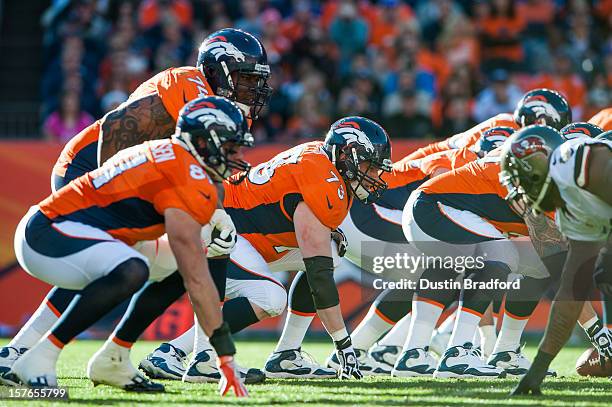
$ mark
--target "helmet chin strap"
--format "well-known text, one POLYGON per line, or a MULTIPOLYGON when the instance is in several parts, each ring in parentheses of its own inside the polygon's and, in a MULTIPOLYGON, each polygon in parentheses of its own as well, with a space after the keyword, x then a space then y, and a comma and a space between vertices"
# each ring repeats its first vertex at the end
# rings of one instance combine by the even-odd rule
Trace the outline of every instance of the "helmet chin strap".
POLYGON ((352 185, 352 189, 357 197, 361 200, 364 200, 368 198, 370 194, 371 193, 360 184, 355 187, 355 183, 358 183, 358 181, 352 181, 351 184, 352 185))

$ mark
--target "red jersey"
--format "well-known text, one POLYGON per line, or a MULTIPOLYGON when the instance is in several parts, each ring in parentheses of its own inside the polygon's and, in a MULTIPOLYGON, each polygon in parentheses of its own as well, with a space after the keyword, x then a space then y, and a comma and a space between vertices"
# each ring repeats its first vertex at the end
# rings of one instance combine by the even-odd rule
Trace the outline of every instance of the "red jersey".
POLYGON ((101 167, 76 179, 38 204, 41 212, 54 221, 71 220, 92 226, 105 231, 114 237, 130 245, 143 240, 153 240, 165 233, 164 216, 165 209, 176 208, 186 212, 202 225, 208 223, 215 209, 217 201, 217 192, 210 178, 192 155, 181 146, 168 139, 147 142, 124 150, 114 156, 101 167))
POLYGON ((298 247, 293 221, 293 214, 299 202, 304 201, 321 223, 331 229, 337 228, 346 216, 351 203, 345 184, 339 173, 324 151, 322 142, 309 142, 295 147, 279 154, 270 160, 251 169, 245 179, 237 185, 231 182, 243 174, 236 174, 224 184, 225 190, 223 205, 226 211, 231 217, 238 233, 249 241, 268 263, 280 259, 286 251, 298 247))
POLYGON ((507 189, 499 183, 500 160, 499 156, 489 154, 483 158, 465 165, 460 168, 442 174, 422 184, 417 190, 429 196, 435 197, 436 201, 456 209, 469 211, 485 219, 501 232, 528 236, 527 228, 522 217, 512 210, 506 200, 507 189))
POLYGON ((442 141, 433 143, 421 148, 410 154, 407 158, 410 160, 419 159, 434 153, 451 149, 457 149, 474 145, 485 131, 498 126, 510 127, 514 129, 519 129, 518 125, 514 120, 513 115, 508 113, 502 113, 490 118, 485 121, 466 131, 455 135, 442 141))
MULTIPOLYGON (((186 103, 198 97, 214 94, 202 72, 196 67, 181 67, 179 68, 170 68, 159 73, 143 83, 132 93, 126 104, 150 95, 157 94, 161 99, 166 110, 176 122, 180 110, 186 103)), ((97 151, 102 119, 97 121, 76 135, 67 143, 54 166, 53 173, 66 179, 66 183, 75 178, 98 167, 97 151)))

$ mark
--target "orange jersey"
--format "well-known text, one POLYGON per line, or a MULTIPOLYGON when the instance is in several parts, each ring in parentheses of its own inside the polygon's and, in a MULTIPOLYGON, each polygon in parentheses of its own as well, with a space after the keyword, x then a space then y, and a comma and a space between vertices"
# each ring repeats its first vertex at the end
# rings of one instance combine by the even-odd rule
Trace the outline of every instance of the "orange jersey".
POLYGON ((528 236, 527 228, 521 216, 512 210, 504 198, 507 194, 506 188, 501 185, 498 178, 500 169, 499 156, 490 155, 433 178, 420 186, 417 190, 429 196, 434 197, 436 201, 459 210, 469 211, 485 219, 501 232, 528 236))
POLYGON ((410 154, 407 158, 410 160, 419 159, 434 153, 451 149, 457 149, 474 145, 479 139, 484 132, 494 127, 502 126, 516 129, 520 128, 514 120, 513 115, 508 113, 501 113, 483 122, 464 132, 455 135, 442 141, 433 143, 421 148, 410 154))
MULTIPOLYGON (((186 103, 198 97, 214 94, 200 70, 194 67, 182 67, 178 68, 170 68, 159 73, 143 83, 132 93, 126 104, 150 95, 157 94, 161 99, 166 110, 176 122, 180 110, 186 103)), ((53 169, 53 173, 65 178, 69 181, 87 172, 94 170, 97 166, 98 139, 100 134, 101 120, 98 120, 71 139, 64 148, 53 169)))
POLYGON ((404 210, 403 209, 411 193, 430 178, 436 170, 443 168, 449 170, 461 167, 467 163, 478 159, 477 155, 467 148, 443 151, 432 154, 422 159, 411 160, 408 156, 393 164, 392 171, 388 173, 384 173, 382 177, 387 184, 388 188, 377 202, 377 205, 390 209, 404 210))
POLYGON ((599 112, 588 121, 589 123, 594 124, 602 128, 606 131, 612 130, 612 107, 604 109, 599 112))
POLYGON ((321 223, 331 229, 337 228, 346 216, 351 203, 344 181, 324 151, 322 142, 310 142, 299 145, 280 154, 270 160, 251 169, 245 179, 237 185, 230 182, 243 174, 237 174, 225 184, 224 208, 231 217, 238 233, 248 240, 268 263, 280 259, 286 251, 298 247, 293 221, 293 214, 299 202, 304 201, 321 223))
POLYGON ((216 207, 217 197, 216 189, 208 176, 192 155, 186 149, 168 139, 145 142, 146 143, 126 149, 114 156, 101 167, 78 178, 48 197, 39 204, 41 212, 54 221, 71 220, 92 226, 105 231, 114 237, 130 245, 142 240, 153 240, 161 236, 165 231, 164 212, 166 208, 177 208, 189 213, 196 221, 203 225, 208 223, 216 207))

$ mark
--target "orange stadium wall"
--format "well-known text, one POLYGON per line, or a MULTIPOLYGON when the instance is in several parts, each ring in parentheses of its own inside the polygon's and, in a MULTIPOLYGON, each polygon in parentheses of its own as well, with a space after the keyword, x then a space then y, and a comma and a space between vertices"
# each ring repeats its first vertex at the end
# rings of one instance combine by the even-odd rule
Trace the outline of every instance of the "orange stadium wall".
MULTIPOLYGON (((13 248, 13 235, 18 222, 30 206, 50 194, 50 174, 52 167, 62 148, 61 145, 44 142, 0 142, 0 189, 0 336, 12 336, 25 322, 35 310, 50 288, 48 285, 30 276, 21 269, 17 263, 13 248)), ((159 339, 172 337, 182 332, 192 325, 193 315, 187 299, 183 298, 172 306, 148 328, 144 335, 145 339, 159 339)), ((374 294, 363 290, 358 282, 350 280, 339 282, 339 288, 343 312, 352 329, 366 313, 370 303, 366 297, 373 298, 374 294)), ((289 146, 277 144, 266 144, 253 149, 246 154, 249 161, 254 164, 265 161, 289 146)), ((110 316, 87 332, 86 337, 99 337, 108 333, 120 317, 123 308, 117 310, 110 316)), ((249 329, 248 333, 268 333, 281 330, 283 318, 277 317, 259 323, 249 329)), ((527 329, 539 331, 544 330, 548 309, 548 303, 540 304, 527 329)), ((393 146, 393 158, 398 159, 424 144, 423 142, 405 141, 396 141, 393 146)), ((322 331, 324 327, 316 321, 312 329, 322 331)))

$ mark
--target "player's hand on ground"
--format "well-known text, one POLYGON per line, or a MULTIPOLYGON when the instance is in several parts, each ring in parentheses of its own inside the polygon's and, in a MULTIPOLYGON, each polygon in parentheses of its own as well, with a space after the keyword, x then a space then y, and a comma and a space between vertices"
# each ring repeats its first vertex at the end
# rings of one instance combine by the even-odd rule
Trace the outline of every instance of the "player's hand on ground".
POLYGON ((336 348, 336 354, 340 363, 341 367, 338 373, 340 379, 349 379, 351 378, 360 379, 364 376, 359 369, 359 365, 356 353, 352 345, 350 336, 347 336, 345 339, 335 342, 336 348))
POLYGON ((240 374, 234 362, 233 356, 221 356, 217 358, 217 364, 221 375, 221 379, 219 383, 219 392, 221 396, 224 396, 232 389, 236 397, 248 397, 248 392, 240 377, 240 374))
POLYGON ((537 396, 542 395, 541 389, 540 388, 542 381, 541 379, 535 378, 528 372, 520 381, 518 385, 512 390, 511 394, 512 396, 523 395, 533 395, 537 396))
POLYGON ((211 241, 208 247, 207 257, 211 258, 220 256, 229 255, 233 249, 236 242, 237 236, 235 227, 229 215, 223 209, 216 209, 209 223, 212 229, 211 236, 211 241))

